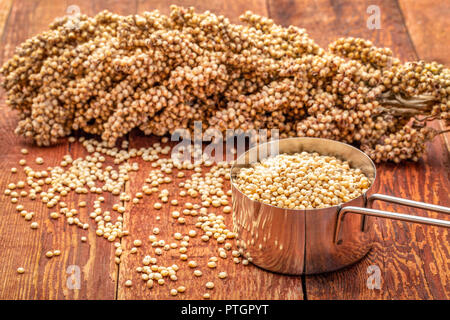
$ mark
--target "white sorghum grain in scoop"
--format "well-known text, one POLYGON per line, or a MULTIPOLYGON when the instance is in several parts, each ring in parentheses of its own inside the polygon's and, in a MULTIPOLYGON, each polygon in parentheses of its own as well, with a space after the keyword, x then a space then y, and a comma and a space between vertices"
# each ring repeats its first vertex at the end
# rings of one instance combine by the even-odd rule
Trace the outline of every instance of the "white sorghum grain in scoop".
POLYGON ((280 154, 276 156, 264 159, 248 168, 241 169, 236 178, 236 183, 239 189, 251 199, 282 208, 297 209, 325 208, 347 202, 360 196, 368 189, 371 183, 368 177, 359 169, 351 168, 349 163, 332 156, 326 156, 315 153, 302 152, 293 154, 280 154))

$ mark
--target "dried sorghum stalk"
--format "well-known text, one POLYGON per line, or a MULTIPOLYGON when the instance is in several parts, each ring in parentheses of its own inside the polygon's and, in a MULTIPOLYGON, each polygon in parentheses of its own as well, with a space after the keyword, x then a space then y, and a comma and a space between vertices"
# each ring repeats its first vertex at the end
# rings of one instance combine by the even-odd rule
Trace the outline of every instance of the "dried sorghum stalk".
POLYGON ((205 128, 249 130, 263 128, 279 128, 281 137, 296 136, 324 137, 357 145, 376 161, 391 160, 397 162, 407 159, 418 160, 424 152, 424 143, 440 133, 425 124, 434 119, 449 121, 450 71, 437 63, 415 62, 400 63, 389 49, 376 48, 370 41, 353 38, 340 39, 330 44, 328 50, 320 48, 303 29, 292 26, 285 28, 264 17, 247 12, 240 18, 246 25, 231 24, 227 18, 207 12, 199 14, 190 9, 173 6, 168 17, 155 11, 140 15, 122 16, 104 11, 93 17, 82 15, 58 19, 50 25, 50 29, 26 41, 17 48, 16 53, 0 70, 4 77, 3 86, 8 93, 7 104, 19 111, 20 119, 16 132, 26 137, 33 138, 38 145, 49 145, 77 130, 98 135, 111 146, 136 126, 146 134, 165 135, 179 128, 192 129, 194 121, 202 120, 205 128))

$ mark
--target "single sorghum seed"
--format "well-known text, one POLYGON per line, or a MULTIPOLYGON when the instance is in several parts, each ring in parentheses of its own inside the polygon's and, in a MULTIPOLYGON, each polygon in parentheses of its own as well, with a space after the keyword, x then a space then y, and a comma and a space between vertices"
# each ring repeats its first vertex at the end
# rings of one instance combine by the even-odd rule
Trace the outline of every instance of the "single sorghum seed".
POLYGON ((202 276, 202 272, 201 271, 197 269, 198 270, 194 270, 193 274, 197 277, 198 277, 202 276))
POLYGON ((158 210, 162 208, 162 204, 157 202, 157 203, 154 204, 154 208, 158 210))

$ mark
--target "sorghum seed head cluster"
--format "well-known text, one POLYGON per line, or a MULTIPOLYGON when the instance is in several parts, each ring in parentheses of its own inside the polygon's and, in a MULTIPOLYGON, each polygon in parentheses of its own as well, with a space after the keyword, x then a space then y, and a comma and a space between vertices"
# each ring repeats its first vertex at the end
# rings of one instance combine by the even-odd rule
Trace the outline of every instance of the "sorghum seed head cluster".
POLYGON ((4 76, 3 85, 8 94, 7 103, 19 112, 20 120, 16 132, 35 140, 38 145, 48 145, 76 130, 99 135, 110 146, 136 126, 146 134, 165 135, 179 128, 193 129, 193 121, 202 120, 205 128, 250 130, 261 128, 278 128, 282 137, 301 136, 329 138, 357 145, 377 162, 389 160, 397 162, 408 159, 418 160, 424 151, 424 143, 439 133, 425 124, 434 119, 450 120, 450 71, 439 64, 422 62, 400 63, 389 49, 375 47, 370 41, 354 38, 339 39, 329 45, 327 50, 318 46, 303 29, 292 26, 285 28, 264 17, 247 12, 240 18, 245 25, 231 24, 227 18, 210 13, 195 13, 193 9, 173 6, 168 17, 156 11, 124 17, 104 10, 92 18, 81 14, 75 29, 69 17, 57 19, 48 30, 26 41, 18 47, 14 56, 2 66, 1 72, 4 76))
POLYGON ((325 208, 347 202, 360 196, 370 187, 371 181, 360 169, 351 168, 347 161, 342 161, 332 156, 323 156, 316 153, 301 152, 293 154, 283 154, 263 159, 248 168, 242 168, 237 175, 235 182, 239 190, 253 200, 279 207, 291 209, 304 209, 325 208))

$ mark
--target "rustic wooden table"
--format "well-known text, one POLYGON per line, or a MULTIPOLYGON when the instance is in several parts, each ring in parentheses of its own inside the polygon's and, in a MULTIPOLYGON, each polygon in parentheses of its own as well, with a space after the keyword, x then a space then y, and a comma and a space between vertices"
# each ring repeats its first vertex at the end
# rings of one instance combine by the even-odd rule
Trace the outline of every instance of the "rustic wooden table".
MULTIPOLYGON (((77 5, 82 12, 91 15, 105 9, 121 14, 132 14, 155 9, 167 14, 171 2, 187 6, 194 5, 198 11, 208 10, 228 16, 233 22, 238 22, 238 16, 247 10, 270 17, 282 25, 296 25, 306 28, 313 39, 323 46, 339 36, 355 36, 372 40, 376 45, 390 47, 403 60, 435 60, 450 66, 449 50, 450 40, 450 2, 435 0, 295 0, 181 1, 135 0, 131 1, 85 0, 58 1, 46 0, 1 0, 0 5, 1 62, 11 57, 15 46, 31 36, 43 31, 54 18, 66 14, 70 5, 77 5), (370 5, 379 5, 381 16, 381 29, 367 29, 368 9, 370 5)), ((63 221, 50 221, 47 209, 39 201, 21 200, 26 207, 36 212, 40 228, 34 231, 15 211, 15 207, 5 196, 0 195, 0 299, 169 299, 169 285, 148 290, 134 270, 146 250, 150 250, 146 244, 138 255, 125 256, 120 266, 115 265, 113 245, 96 236, 92 227, 88 232, 68 225, 63 221), (81 271, 81 288, 72 290, 67 287, 67 268, 72 265, 79 266, 81 271), (61 256, 50 260, 43 255, 48 249, 61 249, 61 256), (21 265, 28 271, 20 277, 15 270, 21 265), (134 286, 130 288, 124 286, 126 279, 134 279, 134 286), (81 235, 89 238, 87 243, 80 242, 81 235)), ((377 240, 372 250, 361 262, 334 273, 302 277, 284 276, 267 272, 252 266, 236 265, 229 260, 221 264, 221 269, 228 271, 229 277, 226 281, 217 281, 212 299, 450 299, 450 233, 445 229, 377 219, 375 226, 377 240), (381 278, 381 288, 369 289, 366 283, 369 276, 367 267, 375 265, 381 278)), ((385 164, 379 166, 382 193, 450 206, 450 165, 448 136, 440 136, 427 146, 427 156, 417 163, 385 164)), ((13 134, 18 117, 4 106, 5 93, 1 90, 0 145, 0 191, 13 179, 9 168, 16 165, 21 156, 19 150, 26 146, 30 151, 28 158, 42 156, 48 165, 55 165, 64 154, 69 153, 76 157, 87 154, 78 143, 63 143, 50 148, 37 148, 13 134)), ((161 213, 161 221, 157 223, 152 205, 155 200, 153 196, 124 213, 125 224, 132 236, 121 239, 123 248, 131 248, 133 239, 146 239, 155 225, 160 225, 162 236, 168 236, 180 228, 168 219, 169 208, 161 213)), ((193 280, 191 274, 181 268, 178 284, 184 284, 189 288, 184 295, 177 295, 177 299, 200 299, 204 292, 204 284, 213 274, 206 269, 202 278, 193 280)), ((191 249, 197 260, 207 260, 217 249, 196 241, 191 249)), ((130 147, 148 146, 154 139, 134 133, 129 135, 130 147)), ((135 175, 126 187, 127 191, 136 191, 143 182, 142 175, 135 175)), ((440 217, 436 214, 401 208, 403 212, 440 217)), ((76 195, 67 199, 69 204, 79 203, 76 195)), ((169 262, 179 261, 177 257, 168 255, 165 259, 169 262)), ((391 210, 396 208, 380 204, 379 208, 391 210)), ((87 219, 87 209, 80 214, 87 219)))

